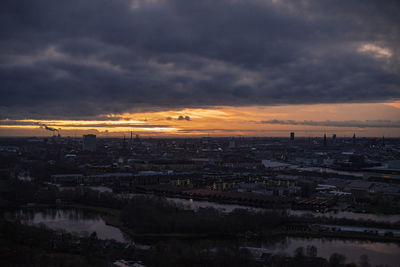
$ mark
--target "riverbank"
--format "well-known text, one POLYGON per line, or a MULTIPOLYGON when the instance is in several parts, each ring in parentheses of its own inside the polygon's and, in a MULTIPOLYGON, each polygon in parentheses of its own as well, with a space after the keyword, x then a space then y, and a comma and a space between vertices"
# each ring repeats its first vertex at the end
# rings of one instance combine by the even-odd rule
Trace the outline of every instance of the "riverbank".
POLYGON ((292 237, 329 238, 343 240, 359 240, 375 242, 389 242, 400 243, 400 237, 390 236, 382 236, 366 233, 343 231, 329 232, 331 231, 300 231, 283 229, 273 229, 269 231, 265 231, 256 233, 236 234, 206 233, 207 234, 191 233, 137 233, 123 223, 120 218, 121 210, 76 204, 69 207, 95 211, 101 213, 103 218, 107 225, 113 226, 119 229, 133 239, 149 240, 182 239, 206 239, 213 238, 222 239, 251 238, 265 238, 289 236, 292 237))
POLYGON ((122 210, 81 204, 77 203, 71 203, 63 206, 55 205, 35 205, 23 206, 20 208, 29 209, 42 209, 51 208, 74 209, 79 209, 99 213, 107 225, 112 226, 117 228, 133 240, 148 241, 175 239, 183 240, 204 239, 233 239, 240 238, 261 239, 287 236, 292 237, 296 237, 329 238, 343 240, 359 240, 375 242, 389 242, 400 243, 400 237, 392 236, 382 236, 369 233, 365 233, 345 231, 324 231, 320 230, 314 231, 302 224, 300 231, 297 226, 293 229, 288 228, 276 227, 272 229, 254 232, 234 233, 236 234, 214 232, 202 233, 172 233, 156 233, 152 232, 144 233, 140 233, 136 232, 121 221, 121 216, 122 210))
MULTIPOLYGON (((272 255, 282 253, 287 253, 288 257, 292 256, 295 249, 301 246, 305 248, 311 243, 318 249, 318 254, 328 260, 332 253, 337 252, 345 255, 350 261, 357 262, 359 256, 365 254, 371 255, 371 262, 377 263, 384 263, 392 267, 397 258, 396 253, 399 243, 394 240, 365 239, 363 234, 355 239, 353 234, 348 236, 341 232, 329 237, 326 233, 320 233, 296 231, 284 231, 280 229, 274 229, 260 233, 248 231, 238 235, 183 233, 146 233, 142 234, 132 233, 131 237, 135 242, 151 244, 147 250, 143 250, 135 258, 141 257, 150 264, 153 257, 162 258, 159 253, 167 250, 165 257, 172 255, 181 255, 181 250, 186 248, 188 253, 200 253, 208 250, 212 254, 196 254, 198 259, 213 257, 209 261, 214 261, 217 256, 226 257, 214 252, 216 247, 221 251, 229 250, 233 253, 238 253, 237 247, 243 247, 247 249, 261 251, 258 257, 253 256, 253 263, 259 261, 262 254, 272 255), (387 258, 372 249, 377 246, 391 251, 387 258), (352 253, 345 253, 348 248, 352 249, 352 253), (343 235, 338 238, 337 234, 343 235)), ((36 214, 45 214, 46 221, 60 222, 60 215, 76 222, 85 219, 88 223, 99 216, 115 226, 121 226, 122 221, 117 218, 121 211, 117 209, 104 208, 78 204, 70 204, 68 208, 51 208, 49 204, 47 211, 43 211, 44 205, 31 210, 25 209, 26 214, 32 219, 37 218, 36 214)), ((49 238, 51 244, 56 244, 57 248, 51 248, 52 253, 56 253, 61 249, 70 253, 74 253, 75 243, 79 238, 65 239, 65 231, 52 231, 57 235, 49 238)), ((83 238, 84 250, 89 250, 111 243, 106 240, 98 241, 92 233, 89 237, 83 238)), ((137 247, 135 243, 130 243, 132 249, 137 247)), ((255 264, 248 264, 245 266, 262 266, 255 264)), ((103 258, 109 252, 104 252, 103 258)), ((98 249, 104 251, 103 247, 98 249)), ((23 240, 28 240, 25 236, 23 240)), ((139 251, 135 249, 135 254, 139 251)), ((43 253, 38 250, 38 254, 43 253)))
MULTIPOLYGON (((167 186, 152 186, 140 186, 132 187, 127 191, 130 193, 148 195, 153 195, 161 197, 172 198, 202 202, 208 202, 220 204, 233 205, 264 209, 272 209, 291 210, 295 212, 308 212, 312 213, 316 210, 311 206, 306 209, 300 205, 295 198, 285 197, 276 198, 276 197, 249 193, 227 192, 200 189, 198 190, 190 189, 186 190, 174 188, 167 186)), ((399 210, 387 205, 380 206, 368 205, 354 205, 349 208, 342 211, 354 213, 356 215, 362 215, 391 216, 400 215, 399 210)), ((331 213, 339 210, 333 205, 335 201, 334 198, 326 201, 332 203, 322 209, 323 205, 319 205, 319 211, 315 214, 333 214, 331 213)), ((400 222, 400 216, 397 221, 400 222)))
MULTIPOLYGON (((178 228, 184 232, 175 232, 171 231, 161 232, 143 231, 137 232, 125 224, 121 217, 124 210, 71 203, 62 207, 56 207, 56 205, 29 205, 24 212, 30 220, 40 217, 45 219, 45 223, 52 225, 56 223, 60 226, 69 226, 80 222, 89 226, 92 221, 101 219, 103 227, 96 230, 106 229, 105 224, 118 229, 129 237, 131 247, 136 247, 151 258, 154 252, 158 255, 160 247, 165 247, 169 249, 177 249, 176 253, 180 253, 180 249, 187 246, 192 247, 193 251, 202 251, 205 243, 210 251, 218 245, 223 251, 227 245, 235 251, 235 247, 257 246, 261 246, 263 253, 268 253, 278 247, 287 246, 286 253, 291 256, 295 248, 284 240, 302 240, 304 248, 308 242, 316 242, 318 250, 326 254, 326 260, 335 251, 346 255, 345 247, 354 246, 354 251, 351 255, 355 261, 363 254, 366 248, 370 250, 376 246, 383 247, 387 246, 391 251, 391 258, 395 257, 395 252, 400 243, 399 239, 395 237, 381 237, 365 233, 345 232, 332 232, 289 229, 288 227, 301 227, 305 225, 294 224, 277 226, 257 231, 239 231, 235 228, 228 232, 206 231, 202 228, 194 227, 204 231, 199 233, 178 228), (65 219, 73 221, 60 225, 65 219), (328 251, 332 245, 336 250, 328 251), (151 246, 143 246, 139 244, 146 244, 151 246), (193 244, 197 244, 193 250, 193 244), (44 211, 47 207, 50 210, 44 211), (41 217, 43 213, 46 217, 41 217)), ((132 202, 137 205, 146 204, 142 208, 143 213, 131 213, 136 220, 147 221, 146 211, 154 209, 146 205, 155 200, 141 199, 136 199, 132 202)), ((231 219, 249 216, 253 218, 254 214, 240 210, 237 217, 232 217, 222 225, 227 228, 235 226, 228 224, 231 219)), ((197 220, 205 215, 222 217, 227 216, 220 213, 214 213, 211 208, 208 213, 200 212, 202 216, 194 219, 197 220)), ((170 224, 169 218, 161 216, 154 216, 153 219, 163 224, 170 224)), ((388 262, 381 258, 379 253, 374 253, 374 259, 375 263, 388 262)), ((183 212, 193 217, 196 213, 192 211, 183 212)), ((184 219, 185 225, 188 221, 178 213, 178 220, 184 219)), ((261 225, 265 225, 265 221, 261 216, 256 219, 262 219, 261 225)), ((395 266, 392 259, 389 266, 395 266)), ((157 200, 167 205, 165 201, 157 200)), ((244 224, 242 229, 248 229, 244 224)), ((271 220, 271 213, 267 218, 271 220)), ((207 220, 200 223, 204 224, 207 220)), ((172 213, 172 217, 176 216, 172 213)))

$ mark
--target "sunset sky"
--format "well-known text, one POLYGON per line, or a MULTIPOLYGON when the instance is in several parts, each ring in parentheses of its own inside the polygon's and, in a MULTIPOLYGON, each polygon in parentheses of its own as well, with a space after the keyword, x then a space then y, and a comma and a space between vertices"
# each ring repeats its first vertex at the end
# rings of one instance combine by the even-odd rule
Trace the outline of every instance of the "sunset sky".
POLYGON ((359 136, 400 137, 400 1, 331 1, 309 0, 296 1, 276 0, 85 0, 56 1, 52 0, 3 0, 0 9, 0 136, 50 136, 58 132, 63 136, 79 136, 90 132, 102 137, 130 135, 131 131, 142 136, 288 136, 292 130, 297 136, 320 136, 324 134, 350 137, 354 132, 359 136))

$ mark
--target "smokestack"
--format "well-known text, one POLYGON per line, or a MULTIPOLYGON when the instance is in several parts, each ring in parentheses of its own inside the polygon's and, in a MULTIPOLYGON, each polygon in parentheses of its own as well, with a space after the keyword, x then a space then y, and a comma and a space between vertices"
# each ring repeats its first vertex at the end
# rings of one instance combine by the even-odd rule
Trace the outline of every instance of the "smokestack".
POLYGON ((59 130, 48 126, 45 124, 38 123, 38 126, 39 124, 40 128, 43 128, 48 131, 55 132, 59 132, 59 130))

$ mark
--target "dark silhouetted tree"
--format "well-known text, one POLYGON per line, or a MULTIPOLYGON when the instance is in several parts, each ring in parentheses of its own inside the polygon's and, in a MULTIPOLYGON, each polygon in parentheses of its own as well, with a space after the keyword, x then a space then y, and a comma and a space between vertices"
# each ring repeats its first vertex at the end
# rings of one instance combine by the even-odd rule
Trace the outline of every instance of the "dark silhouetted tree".
POLYGON ((329 261, 329 266, 332 267, 339 267, 344 265, 346 260, 346 257, 343 255, 338 253, 334 253, 330 256, 329 261))
POLYGON ((360 260, 359 263, 360 267, 371 267, 370 261, 368 256, 364 254, 360 256, 360 260))
POLYGON ((309 257, 317 257, 317 249, 316 247, 311 245, 312 246, 307 246, 306 249, 306 255, 309 257))

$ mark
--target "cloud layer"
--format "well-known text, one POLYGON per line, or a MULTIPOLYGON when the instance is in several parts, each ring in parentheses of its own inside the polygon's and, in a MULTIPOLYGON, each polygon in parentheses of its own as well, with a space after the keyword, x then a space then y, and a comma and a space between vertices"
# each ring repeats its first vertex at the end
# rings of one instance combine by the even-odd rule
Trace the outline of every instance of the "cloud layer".
POLYGON ((219 1, 155 0, 75 0, 65 1, 43 0, 3 0, 0 9, 0 119, 43 118, 74 118, 100 116, 104 114, 192 107, 298 104, 390 101, 400 99, 400 5, 398 1, 347 1, 223 0, 219 1))
POLYGON ((268 120, 259 122, 262 124, 270 124, 293 125, 317 126, 339 127, 343 127, 364 128, 400 128, 400 121, 382 120, 374 120, 358 121, 354 120, 346 121, 329 121, 331 120, 323 121, 304 121, 282 120, 268 120))

